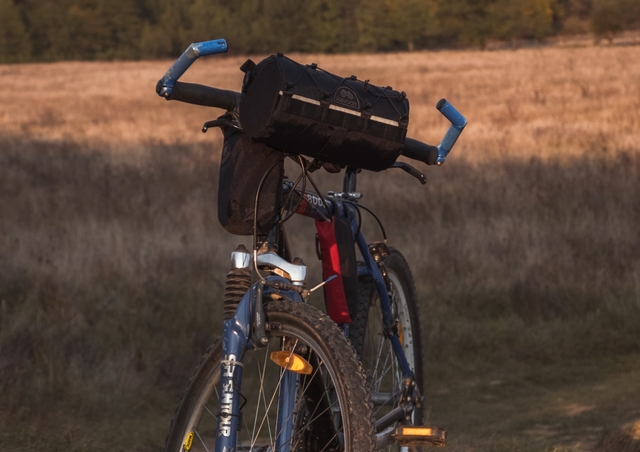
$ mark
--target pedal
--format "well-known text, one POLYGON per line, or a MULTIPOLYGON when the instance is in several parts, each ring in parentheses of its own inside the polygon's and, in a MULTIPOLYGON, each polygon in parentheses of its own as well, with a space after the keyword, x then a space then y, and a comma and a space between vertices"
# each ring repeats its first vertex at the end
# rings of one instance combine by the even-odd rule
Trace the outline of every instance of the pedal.
POLYGON ((444 447, 446 444, 446 431, 442 429, 435 427, 405 426, 400 425, 396 428, 392 436, 398 443, 400 446, 409 447, 444 447))

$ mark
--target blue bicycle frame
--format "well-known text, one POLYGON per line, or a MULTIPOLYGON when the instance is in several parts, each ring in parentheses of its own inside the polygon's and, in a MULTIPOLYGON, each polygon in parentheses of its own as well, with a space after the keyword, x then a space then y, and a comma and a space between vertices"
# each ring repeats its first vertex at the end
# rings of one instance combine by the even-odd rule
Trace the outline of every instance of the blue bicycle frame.
MULTIPOLYGON (((358 267, 358 276, 368 275, 372 278, 379 296, 383 319, 383 326, 386 331, 392 331, 393 321, 393 315, 387 287, 379 268, 369 250, 368 244, 358 225, 356 207, 352 201, 344 201, 334 197, 321 199, 318 195, 308 192, 303 196, 310 201, 306 204, 314 207, 296 213, 319 220, 325 220, 334 216, 346 221, 350 226, 359 250, 366 265, 358 267)), ((391 333, 389 338, 398 361, 404 377, 414 379, 414 374, 408 362, 398 335, 391 333)))

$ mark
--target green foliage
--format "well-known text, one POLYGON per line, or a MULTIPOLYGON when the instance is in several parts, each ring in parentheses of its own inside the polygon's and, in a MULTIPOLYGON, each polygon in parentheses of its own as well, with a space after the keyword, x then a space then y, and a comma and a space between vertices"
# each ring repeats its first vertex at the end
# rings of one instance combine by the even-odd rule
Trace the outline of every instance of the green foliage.
POLYGON ((389 14, 385 19, 391 27, 389 35, 390 41, 394 47, 401 48, 411 51, 416 47, 423 43, 425 39, 429 36, 429 30, 433 30, 435 25, 435 13, 437 5, 433 2, 420 0, 387 0, 386 3, 388 7, 389 14))
POLYGON ((597 36, 606 37, 611 41, 614 35, 622 31, 624 22, 624 12, 622 8, 622 2, 619 0, 595 0, 593 8, 590 23, 592 30, 597 36))
POLYGON ((498 0, 490 5, 488 9, 490 16, 489 22, 493 24, 493 36, 503 40, 509 40, 514 41, 520 39, 528 39, 541 40, 549 36, 553 33, 553 25, 554 13, 556 10, 556 0, 498 0))
POLYGON ((636 0, 594 0, 590 20, 591 29, 597 37, 604 37, 611 41, 616 34, 621 32, 626 29, 631 29, 640 27, 640 3, 636 0))
POLYGON ((25 61, 29 59, 31 55, 31 43, 28 38, 25 25, 23 21, 19 10, 12 0, 0 0, 0 16, 2 19, 2 27, 0 27, 0 63, 25 61))
POLYGON ((415 50, 439 46, 475 46, 484 48, 490 40, 510 41, 516 45, 524 40, 541 41, 558 33, 576 34, 586 32, 588 27, 599 37, 611 39, 619 32, 640 27, 640 3, 636 0, 307 0, 303 2, 296 0, 123 0, 0 0, 0 13, 3 23, 0 33, 0 62, 108 59, 131 59, 176 57, 192 42, 221 38, 227 39, 232 52, 240 54, 301 51, 306 52, 340 53, 359 51, 415 50))
POLYGON ((439 0, 438 9, 438 17, 441 28, 441 37, 445 42, 448 41, 465 45, 477 45, 484 48, 489 37, 490 37, 492 28, 490 21, 489 9, 494 1, 488 0, 479 0, 474 2, 463 0, 439 0))
POLYGON ((308 36, 305 50, 314 50, 327 53, 333 53, 348 50, 348 44, 346 41, 347 17, 347 9, 345 3, 325 0, 312 0, 305 2, 305 6, 308 20, 307 28, 305 31, 308 36))

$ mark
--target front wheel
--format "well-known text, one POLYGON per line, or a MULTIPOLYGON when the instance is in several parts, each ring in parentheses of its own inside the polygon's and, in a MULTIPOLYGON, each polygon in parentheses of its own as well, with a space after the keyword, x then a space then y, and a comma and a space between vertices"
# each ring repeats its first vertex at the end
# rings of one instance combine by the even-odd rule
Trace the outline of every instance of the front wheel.
MULTIPOLYGON (((325 314, 309 305, 285 301, 272 301, 264 305, 269 345, 257 350, 247 348, 243 357, 243 374, 239 395, 245 401, 242 410, 236 451, 275 451, 278 443, 281 451, 307 452, 316 451, 373 451, 375 439, 370 399, 366 386, 364 373, 350 344, 338 327, 325 314), (302 357, 312 366, 311 374, 305 375, 285 370, 270 359, 272 352, 293 352, 302 357), (280 398, 293 396, 293 409, 285 420, 279 412, 280 398), (283 382, 294 377, 294 394, 287 394, 283 382), (289 423, 289 429, 276 427, 289 423)), ((217 429, 216 419, 219 405, 218 388, 220 377, 222 347, 220 338, 209 348, 193 375, 175 412, 166 441, 165 452, 215 451, 216 447, 217 429)))
MULTIPOLYGON (((367 382, 371 392, 374 405, 374 418, 379 419, 394 408, 403 387, 403 375, 390 341, 385 331, 379 297, 372 278, 368 276, 359 278, 359 295, 358 310, 350 329, 350 339, 360 358, 367 375, 367 382)), ((386 273, 393 319, 397 328, 397 332, 409 365, 413 371, 418 389, 422 391, 423 379, 422 340, 421 336, 419 308, 412 276, 406 260, 398 250, 390 247, 390 254, 384 260, 381 269, 386 273)), ((411 416, 412 425, 421 425, 423 420, 423 412, 421 407, 416 407, 411 416)), ((408 450, 396 444, 386 450, 408 450)))

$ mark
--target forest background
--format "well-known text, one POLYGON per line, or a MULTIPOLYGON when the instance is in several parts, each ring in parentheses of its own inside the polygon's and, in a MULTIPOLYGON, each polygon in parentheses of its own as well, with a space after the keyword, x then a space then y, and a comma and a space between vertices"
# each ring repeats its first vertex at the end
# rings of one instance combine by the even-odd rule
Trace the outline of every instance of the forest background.
POLYGON ((636 0, 304 0, 185 0, 0 0, 0 63, 66 60, 149 59, 177 56, 188 43, 223 37, 229 42, 233 53, 265 53, 276 47, 284 52, 298 51, 331 53, 412 50, 447 47, 476 46, 483 48, 494 39, 516 47, 527 41, 540 42, 549 37, 593 33, 598 38, 613 39, 616 33, 640 27, 640 3, 636 0))

